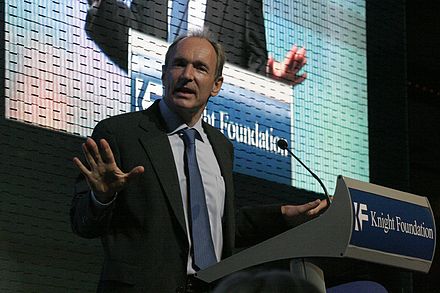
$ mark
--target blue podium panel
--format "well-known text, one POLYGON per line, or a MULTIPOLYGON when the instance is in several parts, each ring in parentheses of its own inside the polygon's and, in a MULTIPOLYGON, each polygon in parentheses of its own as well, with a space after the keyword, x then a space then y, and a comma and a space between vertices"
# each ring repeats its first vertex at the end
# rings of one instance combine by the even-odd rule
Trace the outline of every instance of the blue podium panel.
POLYGON ((349 229, 350 234, 347 243, 347 247, 341 255, 347 257, 425 272, 429 271, 434 255, 436 243, 436 231, 434 217, 428 199, 424 197, 353 179, 347 177, 339 176, 335 197, 335 202, 341 198, 348 202, 343 210, 338 213, 349 211, 350 217, 341 220, 350 222, 349 229))
POLYGON ((407 202, 377 195, 372 193, 349 188, 353 204, 354 223, 351 240, 350 244, 360 247, 427 260, 431 260, 434 253, 435 241, 435 228, 430 208, 407 202))

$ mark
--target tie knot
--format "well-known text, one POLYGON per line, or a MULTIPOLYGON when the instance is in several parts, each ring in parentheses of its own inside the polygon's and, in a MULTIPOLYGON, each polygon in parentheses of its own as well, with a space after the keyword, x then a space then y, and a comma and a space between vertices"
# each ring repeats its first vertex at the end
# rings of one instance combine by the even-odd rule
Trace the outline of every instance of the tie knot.
POLYGON ((182 135, 185 145, 195 144, 195 138, 197 134, 198 133, 196 129, 192 128, 187 128, 183 130, 182 131, 182 135))

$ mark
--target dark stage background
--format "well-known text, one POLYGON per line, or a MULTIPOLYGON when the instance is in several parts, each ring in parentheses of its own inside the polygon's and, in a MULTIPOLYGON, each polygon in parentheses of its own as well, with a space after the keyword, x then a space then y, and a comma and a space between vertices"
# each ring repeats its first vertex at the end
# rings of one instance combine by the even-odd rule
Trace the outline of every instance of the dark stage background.
MULTIPOLYGON (((440 19, 438 15, 440 4, 415 1, 367 1, 367 49, 370 162, 370 182, 429 197, 439 224, 440 200, 440 138, 439 130, 440 92, 439 75, 440 61, 439 52, 440 19)), ((0 117, 0 292, 94 292, 99 275, 101 260, 100 240, 86 240, 73 235, 70 229, 69 210, 74 178, 78 175, 71 161, 72 157, 81 153, 80 146, 83 138, 8 120, 0 117)), ((236 185, 239 205, 253 205, 285 201, 303 201, 310 193, 287 186, 244 175, 236 174, 236 185)), ((431 272, 427 275, 413 274, 414 292, 438 292, 440 288, 440 261, 436 255, 431 272)), ((0 85, 1 95, 5 96, 4 56, 2 56, 0 85)), ((0 1, 0 14, 4 15, 4 1, 0 1)), ((4 40, 4 21, 0 30, 4 40)), ((5 113, 3 98, 0 113, 5 113)), ((4 53, 4 41, 1 45, 4 53)))

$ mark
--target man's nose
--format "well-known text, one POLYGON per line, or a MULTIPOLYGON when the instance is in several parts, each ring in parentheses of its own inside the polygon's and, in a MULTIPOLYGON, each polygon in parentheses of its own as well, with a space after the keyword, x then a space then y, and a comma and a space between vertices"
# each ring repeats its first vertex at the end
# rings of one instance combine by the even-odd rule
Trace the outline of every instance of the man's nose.
POLYGON ((188 80, 193 80, 194 76, 194 67, 190 64, 189 64, 185 66, 182 73, 182 77, 188 80))

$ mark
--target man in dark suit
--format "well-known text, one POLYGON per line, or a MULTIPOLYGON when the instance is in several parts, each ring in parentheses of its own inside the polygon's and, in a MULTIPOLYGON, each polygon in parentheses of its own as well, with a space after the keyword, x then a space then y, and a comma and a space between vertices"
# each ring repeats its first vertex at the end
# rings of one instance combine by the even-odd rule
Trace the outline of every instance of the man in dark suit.
MULTIPOLYGON (((263 12, 262 0, 207 0, 204 21, 204 25, 215 39, 223 45, 228 62, 257 73, 270 76, 275 79, 293 85, 301 83, 307 77, 306 73, 298 75, 298 73, 307 61, 305 49, 293 46, 282 63, 268 57, 263 12)), ((164 40, 169 40, 168 31, 168 0, 132 0, 130 7, 120 0, 89 0, 90 6, 87 15, 85 28, 88 35, 115 64, 127 71, 128 61, 128 31, 130 27, 143 33, 151 35, 164 40)))
POLYGON ((92 136, 82 145, 88 167, 75 157, 74 162, 82 174, 75 186, 75 192, 71 210, 71 221, 73 230, 82 237, 91 238, 100 237, 104 250, 104 262, 98 292, 179 292, 205 292, 205 289, 190 276, 199 269, 195 266, 193 243, 194 239, 190 214, 194 212, 189 206, 188 171, 189 167, 185 161, 186 144, 182 139, 182 131, 193 128, 197 133, 196 145, 198 166, 202 177, 216 261, 231 255, 237 240, 241 243, 259 241, 285 230, 294 222, 301 222, 316 216, 326 207, 326 202, 317 200, 304 205, 273 206, 240 210, 240 214, 236 219, 234 205, 234 193, 232 180, 233 154, 232 144, 217 130, 202 121, 202 113, 210 97, 218 95, 223 81, 222 72, 224 56, 220 45, 201 34, 177 39, 169 48, 163 68, 164 97, 146 110, 120 115, 101 121, 95 128, 92 136))

